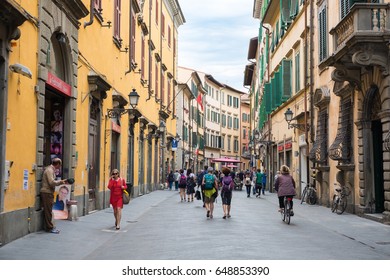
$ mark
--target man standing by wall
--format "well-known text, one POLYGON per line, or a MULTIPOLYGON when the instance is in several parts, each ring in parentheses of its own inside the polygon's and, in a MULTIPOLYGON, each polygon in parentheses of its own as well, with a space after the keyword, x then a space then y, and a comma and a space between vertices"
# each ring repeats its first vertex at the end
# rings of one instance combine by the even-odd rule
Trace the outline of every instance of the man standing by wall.
POLYGON ((60 231, 55 228, 53 221, 53 217, 52 210, 54 203, 54 195, 55 187, 66 183, 66 180, 56 180, 56 172, 61 168, 62 162, 60 158, 55 158, 52 160, 52 164, 46 167, 43 173, 42 183, 42 187, 40 191, 41 200, 44 214, 44 227, 47 232, 56 233, 57 235, 60 231))

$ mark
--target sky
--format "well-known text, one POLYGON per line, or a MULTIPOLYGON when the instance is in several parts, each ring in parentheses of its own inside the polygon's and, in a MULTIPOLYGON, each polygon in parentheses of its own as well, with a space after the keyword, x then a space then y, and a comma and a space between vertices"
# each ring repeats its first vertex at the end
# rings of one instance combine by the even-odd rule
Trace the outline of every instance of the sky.
POLYGON ((248 89, 243 86, 245 66, 249 63, 247 59, 250 39, 258 36, 259 20, 253 18, 253 4, 254 0, 178 0, 186 21, 178 30, 179 34, 178 45, 178 65, 210 74, 218 81, 243 92, 247 93, 248 89))

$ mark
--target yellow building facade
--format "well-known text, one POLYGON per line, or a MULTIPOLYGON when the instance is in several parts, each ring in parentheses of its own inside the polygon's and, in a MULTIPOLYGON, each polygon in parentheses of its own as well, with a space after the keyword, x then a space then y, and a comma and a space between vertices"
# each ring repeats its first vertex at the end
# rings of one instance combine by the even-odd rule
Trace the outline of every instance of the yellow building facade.
POLYGON ((4 20, 0 21, 1 49, 0 81, 2 90, 0 116, 1 120, 0 183, 0 242, 5 243, 42 228, 42 214, 39 194, 42 172, 54 157, 60 157, 64 162, 58 178, 75 178, 75 183, 70 186, 70 199, 78 203, 78 216, 109 207, 109 192, 106 188, 112 169, 119 169, 122 177, 129 183, 133 196, 145 194, 158 188, 165 178, 173 157, 168 147, 176 132, 175 111, 178 27, 185 22, 178 1, 107 1, 103 0, 39 1, 7 0, 0 4, 4 20), (137 105, 130 104, 130 93, 140 96, 137 105))

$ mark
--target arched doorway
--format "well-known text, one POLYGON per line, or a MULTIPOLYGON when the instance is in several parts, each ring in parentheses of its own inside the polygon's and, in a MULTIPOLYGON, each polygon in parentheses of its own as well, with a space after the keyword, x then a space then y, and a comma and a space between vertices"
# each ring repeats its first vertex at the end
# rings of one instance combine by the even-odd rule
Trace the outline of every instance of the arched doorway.
POLYGON ((380 93, 378 87, 373 84, 368 90, 365 96, 363 106, 363 123, 366 123, 363 127, 363 147, 364 159, 363 163, 364 181, 364 205, 363 205, 367 212, 374 213, 382 213, 384 210, 384 200, 383 153, 383 134, 382 123, 379 115, 381 111, 381 102, 380 93))

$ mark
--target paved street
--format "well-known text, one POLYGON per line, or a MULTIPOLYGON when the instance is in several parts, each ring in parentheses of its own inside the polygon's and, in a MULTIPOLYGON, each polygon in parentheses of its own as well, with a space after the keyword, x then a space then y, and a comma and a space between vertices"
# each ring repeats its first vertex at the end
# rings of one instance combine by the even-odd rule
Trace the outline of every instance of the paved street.
POLYGON ((232 260, 284 260, 288 259, 307 260, 390 260, 390 226, 386 225, 346 213, 339 215, 332 213, 329 208, 319 206, 301 205, 298 200, 293 201, 295 213, 290 225, 283 223, 277 210, 277 198, 275 194, 268 193, 260 198, 247 198, 245 191, 235 191, 233 195, 231 219, 222 220, 222 204, 219 196, 213 220, 207 219, 201 201, 179 203, 179 192, 164 190, 151 193, 134 199, 124 208, 121 231, 115 231, 113 213, 111 208, 96 212, 87 216, 80 217, 78 221, 58 221, 57 226, 62 232, 58 235, 42 232, 34 233, 12 242, 0 248, 0 260, 42 260, 46 259, 63 260, 110 260, 114 259, 137 260, 199 260, 203 259, 232 260))

